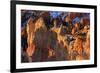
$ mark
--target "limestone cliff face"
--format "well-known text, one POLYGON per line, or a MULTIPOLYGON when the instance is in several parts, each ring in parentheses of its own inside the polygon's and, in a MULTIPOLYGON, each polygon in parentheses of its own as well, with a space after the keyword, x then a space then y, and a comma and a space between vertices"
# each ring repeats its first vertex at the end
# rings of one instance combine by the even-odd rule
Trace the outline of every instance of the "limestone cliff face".
POLYGON ((30 18, 27 24, 27 36, 28 34, 27 41, 28 45, 27 52, 28 56, 32 56, 33 55, 35 50, 35 46, 33 42, 34 40, 35 33, 38 29, 43 28, 46 30, 46 25, 45 27, 44 21, 42 17, 39 18, 33 21, 33 20, 34 19, 30 18))

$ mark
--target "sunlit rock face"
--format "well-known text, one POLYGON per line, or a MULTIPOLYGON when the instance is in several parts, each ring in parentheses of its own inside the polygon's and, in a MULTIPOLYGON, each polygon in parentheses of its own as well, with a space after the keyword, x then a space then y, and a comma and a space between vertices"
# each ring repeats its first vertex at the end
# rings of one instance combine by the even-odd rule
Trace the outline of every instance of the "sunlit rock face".
POLYGON ((34 35, 36 31, 40 28, 44 28, 45 32, 46 31, 46 27, 44 23, 44 21, 42 17, 39 18, 33 21, 33 20, 34 19, 30 18, 27 24, 27 34, 28 36, 27 41, 28 45, 27 52, 28 56, 32 56, 33 55, 35 50, 35 46, 33 40, 34 42, 34 36, 36 35, 34 35))
POLYGON ((89 59, 90 57, 90 30, 88 30, 87 33, 86 37, 86 41, 84 45, 84 51, 87 56, 84 58, 89 59))
POLYGON ((45 11, 33 11, 35 12, 30 11, 30 13, 34 13, 28 18, 26 25, 25 26, 21 28, 21 38, 22 62, 36 62, 53 61, 63 61, 80 60, 89 60, 90 58, 90 25, 89 18, 87 17, 83 17, 84 15, 86 16, 86 14, 78 13, 69 13, 71 12, 66 13, 60 12, 55 12, 59 14, 54 16, 49 13, 51 12, 45 11), (62 16, 65 15, 63 19, 62 20, 62 16), (34 17, 35 16, 37 17, 34 17))

